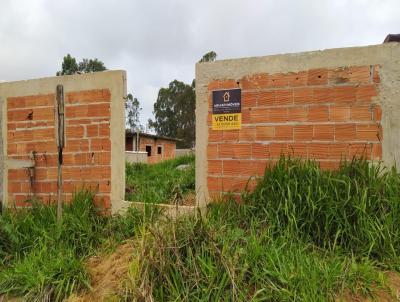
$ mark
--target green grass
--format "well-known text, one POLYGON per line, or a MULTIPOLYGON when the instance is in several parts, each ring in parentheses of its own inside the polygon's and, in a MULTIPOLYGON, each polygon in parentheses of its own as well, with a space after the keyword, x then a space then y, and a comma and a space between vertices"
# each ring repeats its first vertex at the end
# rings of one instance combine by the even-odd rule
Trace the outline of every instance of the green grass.
POLYGON ((128 191, 126 195, 126 200, 139 202, 152 203, 180 203, 186 194, 195 192, 195 179, 194 156, 184 156, 172 160, 168 160, 158 163, 150 165, 146 164, 126 164, 126 184, 128 191), (179 170, 175 168, 181 165, 190 165, 190 168, 185 170, 179 170))
POLYGON ((268 169, 253 193, 244 200, 258 208, 257 215, 271 222, 271 227, 274 231, 279 233, 284 230, 316 245, 322 248, 334 249, 338 246, 348 252, 358 256, 375 259, 393 268, 400 269, 398 260, 400 253, 400 177, 395 168, 388 169, 379 164, 370 164, 364 160, 354 160, 350 162, 344 162, 338 171, 321 171, 316 163, 311 161, 305 162, 298 159, 288 159, 282 158, 273 169, 268 169))
MULTIPOLYGON (((361 159, 343 163, 339 171, 322 171, 315 162, 282 157, 278 163, 266 171, 253 192, 244 192, 242 204, 231 201, 211 204, 206 214, 144 222, 147 216, 132 209, 124 216, 105 217, 98 214, 92 203, 93 195, 88 192, 79 192, 71 205, 65 207, 61 225, 56 224, 55 207, 36 204, 30 209, 15 212, 6 211, 0 218, 0 293, 22 296, 29 301, 61 301, 72 293, 89 287, 90 281, 84 266, 86 258, 104 248, 135 236, 135 249, 126 286, 118 299, 127 301, 333 301, 344 292, 373 296, 375 288, 386 288, 384 270, 400 271, 400 177, 396 169, 386 169, 379 163, 371 164, 361 159)), ((128 183, 135 184, 136 194, 149 203, 175 200, 194 190, 194 168, 183 173, 174 168, 183 163, 193 164, 193 156, 149 166, 143 165, 127 165, 128 183)))
POLYGON ((282 158, 278 164, 267 171, 253 193, 244 194, 242 205, 230 202, 211 205, 206 216, 186 217, 166 221, 150 227, 142 236, 142 247, 138 249, 130 271, 130 292, 132 300, 179 301, 334 301, 341 293, 348 291, 364 295, 373 295, 373 288, 385 287, 384 269, 399 270, 399 231, 400 175, 394 170, 388 170, 379 165, 372 165, 365 161, 359 160, 343 164, 340 170, 335 172, 321 171, 316 163, 282 158))
POLYGON ((18 211, 6 210, 0 218, 0 294, 23 297, 29 301, 60 301, 69 296, 72 292, 89 287, 90 283, 89 277, 84 267, 84 262, 87 257, 95 253, 102 246, 120 242, 124 239, 133 236, 138 226, 142 225, 143 215, 135 210, 131 209, 123 216, 106 217, 99 214, 93 204, 93 193, 83 191, 75 195, 71 205, 65 205, 61 224, 56 223, 56 206, 49 206, 33 203, 32 208, 18 211))

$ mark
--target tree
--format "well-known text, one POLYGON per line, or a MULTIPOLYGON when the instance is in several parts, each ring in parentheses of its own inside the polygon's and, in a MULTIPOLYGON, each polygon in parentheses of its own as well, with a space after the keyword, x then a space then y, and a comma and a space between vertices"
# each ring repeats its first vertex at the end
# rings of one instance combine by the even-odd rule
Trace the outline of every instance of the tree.
POLYGON ((139 102, 137 98, 134 98, 132 94, 130 93, 129 93, 126 98, 125 104, 126 114, 126 129, 130 129, 132 132, 138 130, 143 131, 143 127, 140 123, 140 113, 142 109, 139 102))
POLYGON ((106 70, 106 67, 105 67, 103 62, 98 60, 96 57, 94 60, 90 59, 84 59, 80 62, 78 66, 78 70, 83 73, 89 73, 102 71, 106 70))
MULTIPOLYGON (((190 85, 174 79, 169 85, 168 88, 160 88, 157 99, 154 105, 154 111, 155 121, 149 119, 149 126, 155 129, 156 133, 160 135, 177 138, 183 141, 176 144, 180 148, 190 148, 194 146, 195 142, 195 81, 194 79, 190 85)), ((199 63, 214 61, 216 58, 216 53, 212 51, 203 56, 199 63)))
POLYGON ((78 65, 75 58, 73 57, 69 54, 63 58, 62 66, 62 70, 57 72, 56 75, 58 76, 65 75, 69 75, 76 74, 78 71, 78 65))
POLYGON ((207 62, 211 62, 215 61, 215 60, 217 56, 217 54, 213 51, 209 51, 211 52, 206 53, 199 62, 200 63, 207 62))
POLYGON ((62 70, 57 72, 56 74, 57 76, 66 75, 71 75, 79 73, 89 73, 102 71, 107 70, 107 69, 102 61, 98 60, 97 58, 93 59, 88 59, 84 58, 81 62, 77 63, 76 59, 69 54, 63 58, 62 66, 62 70))

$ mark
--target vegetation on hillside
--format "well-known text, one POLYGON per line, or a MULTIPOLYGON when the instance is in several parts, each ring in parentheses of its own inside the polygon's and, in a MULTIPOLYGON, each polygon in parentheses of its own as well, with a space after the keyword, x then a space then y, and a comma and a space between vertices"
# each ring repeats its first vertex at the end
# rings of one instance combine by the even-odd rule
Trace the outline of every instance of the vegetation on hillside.
POLYGON ((139 202, 152 203, 164 203, 179 204, 194 203, 187 198, 193 198, 193 194, 195 189, 195 157, 191 155, 175 158, 177 159, 163 161, 152 165, 138 163, 134 164, 126 163, 126 188, 127 186, 126 200, 139 202), (176 167, 187 164, 187 168, 181 170, 176 167))

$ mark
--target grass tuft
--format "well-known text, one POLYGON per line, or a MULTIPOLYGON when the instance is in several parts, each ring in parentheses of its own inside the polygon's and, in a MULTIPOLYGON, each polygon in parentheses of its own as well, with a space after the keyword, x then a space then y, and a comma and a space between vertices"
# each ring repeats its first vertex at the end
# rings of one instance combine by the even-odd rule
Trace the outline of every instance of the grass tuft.
POLYGON ((149 165, 140 163, 134 164, 126 163, 126 181, 127 189, 126 200, 149 203, 174 203, 182 201, 186 194, 195 192, 195 157, 191 155, 179 157, 171 160, 166 160, 159 163, 149 165), (188 169, 181 170, 175 169, 181 165, 189 165, 188 169))

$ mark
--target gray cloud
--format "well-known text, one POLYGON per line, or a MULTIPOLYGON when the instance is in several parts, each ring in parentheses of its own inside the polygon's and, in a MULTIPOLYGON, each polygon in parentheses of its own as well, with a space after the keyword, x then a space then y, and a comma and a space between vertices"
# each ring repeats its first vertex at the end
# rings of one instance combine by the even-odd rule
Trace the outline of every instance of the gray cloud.
POLYGON ((167 1, 159 0, 140 1, 126 0, 115 1, 107 0, 88 1, 68 0, 1 0, 0 9, 2 16, 0 20, 0 80, 16 80, 54 75, 60 67, 62 58, 67 52, 78 58, 100 58, 109 69, 125 69, 128 73, 128 89, 138 97, 143 106, 142 121, 146 121, 152 114, 152 109, 159 88, 176 79, 190 83, 194 76, 194 63, 209 50, 217 51, 219 59, 262 55, 358 45, 380 44, 388 33, 397 33, 400 28, 399 14, 400 4, 397 0, 334 0, 279 0, 207 0, 199 1, 171 0, 167 1))

